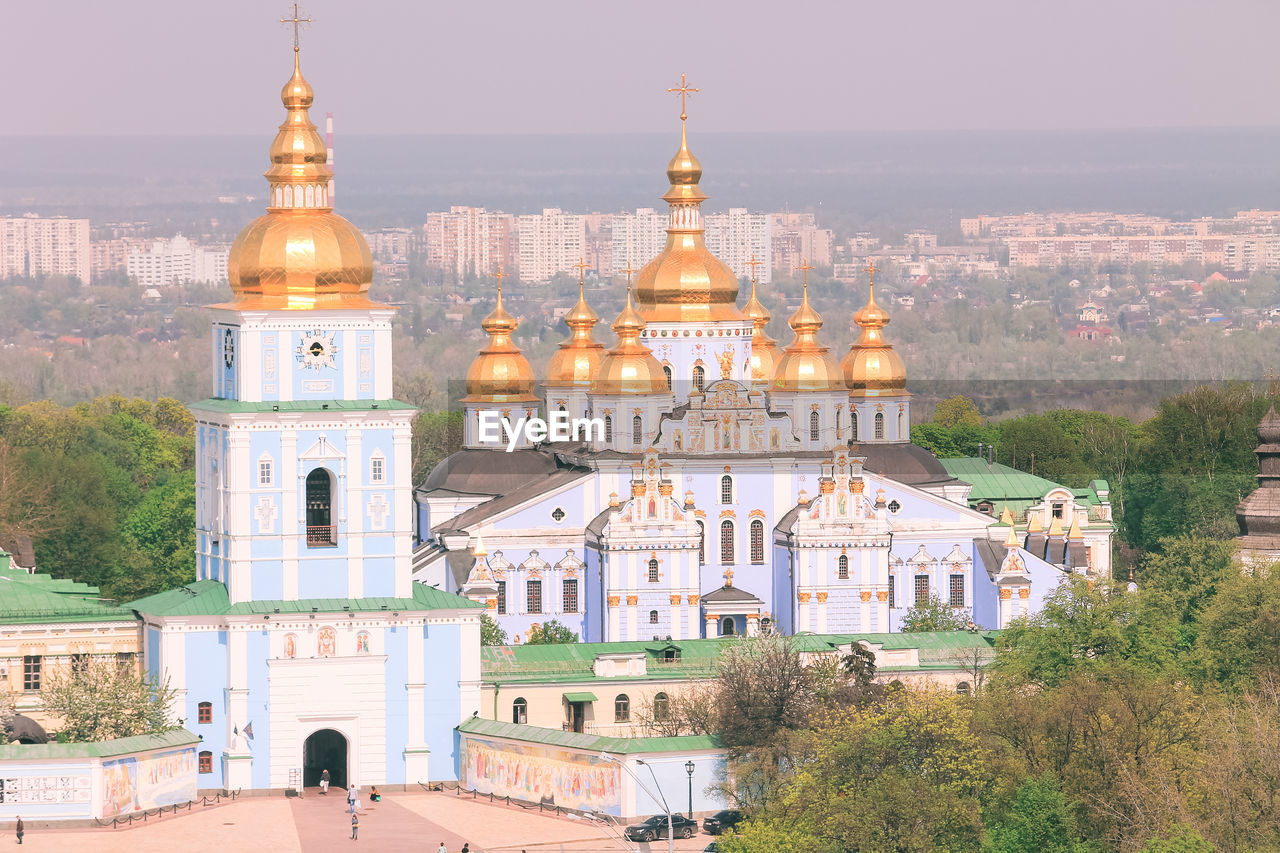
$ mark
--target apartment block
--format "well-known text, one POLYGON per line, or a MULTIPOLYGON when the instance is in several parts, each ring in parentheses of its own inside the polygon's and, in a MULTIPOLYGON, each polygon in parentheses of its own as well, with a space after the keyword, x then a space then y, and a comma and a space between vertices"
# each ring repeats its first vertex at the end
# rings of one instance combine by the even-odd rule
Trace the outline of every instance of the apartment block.
POLYGON ((88 285, 92 278, 92 263, 89 233, 89 219, 47 218, 32 216, 0 218, 0 277, 21 276, 58 275, 75 276, 88 285))
POLYGON ((447 212, 429 212, 424 229, 425 247, 427 264, 459 278, 490 275, 499 265, 509 270, 517 265, 518 234, 515 217, 500 211, 489 212, 484 208, 454 206, 447 212))
POLYGON ((165 287, 191 282, 217 283, 227 280, 228 246, 199 247, 181 234, 173 238, 157 240, 150 244, 150 248, 130 250, 126 265, 127 275, 142 287, 165 287))
POLYGON ((566 213, 557 208, 547 208, 540 214, 528 214, 519 216, 517 221, 519 238, 518 252, 519 262, 519 276, 521 281, 539 283, 548 281, 558 273, 576 271, 576 266, 586 255, 586 221, 583 215, 566 213))

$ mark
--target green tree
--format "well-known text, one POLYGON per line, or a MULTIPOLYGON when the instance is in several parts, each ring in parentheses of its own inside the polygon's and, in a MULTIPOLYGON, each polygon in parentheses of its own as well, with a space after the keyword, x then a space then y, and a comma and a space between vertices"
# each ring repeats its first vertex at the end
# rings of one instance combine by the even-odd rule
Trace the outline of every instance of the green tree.
POLYGON ((1180 825, 1175 827, 1168 833, 1161 833, 1165 837, 1152 838, 1142 849, 1142 853, 1214 853, 1215 847, 1206 841, 1200 833, 1189 827, 1180 825))
POLYGON ((162 733, 179 727, 168 712, 176 693, 166 684, 158 684, 137 674, 133 668, 119 665, 114 659, 106 660, 95 657, 82 667, 71 666, 52 673, 42 688, 41 695, 44 712, 60 719, 59 740, 73 742, 86 742, 162 733))
POLYGON ((1061 791, 1055 778, 1050 775, 1029 778, 1019 786, 1013 798, 1000 813, 989 815, 987 825, 990 835, 988 842, 982 847, 985 853, 1085 853, 1089 849, 1079 834, 1073 808, 1061 791))
POLYGON ((453 453, 461 449, 463 440, 464 420, 461 412, 451 411, 437 411, 421 413, 414 422, 412 434, 412 463, 413 480, 415 484, 423 481, 434 466, 453 453))
POLYGON ((952 607, 931 593, 925 602, 918 602, 908 609, 902 620, 902 632, 951 631, 964 629, 971 623, 965 610, 952 607))
POLYGON ((165 483, 150 490, 124 521, 120 532, 131 559, 107 580, 114 595, 126 600, 141 597, 195 581, 195 476, 192 470, 170 476, 165 483))
POLYGON ((1260 675, 1267 672, 1280 672, 1280 570, 1275 565, 1253 566, 1252 571, 1231 573, 1224 578, 1213 599, 1206 605, 1197 626, 1198 670, 1204 680, 1234 691, 1256 684, 1260 675))
POLYGON ((487 612, 482 612, 481 617, 481 643, 485 646, 491 646, 506 645, 509 640, 505 631, 487 612))
POLYGON ((948 429, 960 426, 975 427, 981 427, 983 423, 982 416, 976 405, 968 398, 962 395, 957 395, 938 401, 934 411, 933 423, 948 429))
POLYGON ((577 643, 579 639, 577 634, 557 620, 551 619, 544 623, 531 627, 524 642, 529 645, 577 643))

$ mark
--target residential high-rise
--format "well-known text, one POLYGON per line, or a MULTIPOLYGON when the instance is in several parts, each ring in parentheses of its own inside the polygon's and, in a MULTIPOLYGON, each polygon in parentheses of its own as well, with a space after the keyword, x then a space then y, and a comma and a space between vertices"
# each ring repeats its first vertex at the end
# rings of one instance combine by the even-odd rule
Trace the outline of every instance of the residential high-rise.
POLYGON ((164 287, 190 282, 219 282, 227 280, 228 248, 224 246, 212 247, 199 247, 183 236, 179 235, 173 238, 154 241, 148 250, 130 250, 126 266, 128 276, 142 287, 164 287))
POLYGON ((519 240, 519 278, 525 282, 547 282, 556 274, 574 269, 586 253, 586 223, 583 215, 566 213, 557 208, 547 208, 540 214, 521 215, 518 220, 519 240))
POLYGON ((762 213, 750 213, 746 208, 732 208, 724 213, 709 214, 705 217, 707 246, 709 250, 719 258, 740 278, 750 277, 750 261, 753 257, 765 263, 756 277, 761 284, 771 283, 771 268, 767 261, 771 257, 772 243, 772 230, 771 215, 762 213))
POLYGON ((0 218, 0 278, 15 276, 64 275, 77 277, 85 284, 91 283, 91 253, 89 235, 89 220, 59 217, 47 218, 29 215, 21 217, 0 218))
POLYGON ((490 212, 483 208, 455 206, 446 212, 433 212, 428 214, 424 232, 428 265, 459 278, 487 275, 499 266, 511 268, 516 260, 514 248, 516 240, 515 216, 498 211, 490 212))
POLYGON ((612 275, 621 275, 628 266, 637 269, 658 255, 665 243, 668 216, 651 208, 640 208, 633 213, 615 215, 612 220, 612 275))

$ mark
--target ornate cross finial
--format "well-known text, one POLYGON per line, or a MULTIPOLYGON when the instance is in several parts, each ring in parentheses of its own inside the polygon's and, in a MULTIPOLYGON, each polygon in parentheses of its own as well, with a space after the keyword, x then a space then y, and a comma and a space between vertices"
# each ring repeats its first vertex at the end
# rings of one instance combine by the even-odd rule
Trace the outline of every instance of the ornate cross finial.
POLYGON ((744 263, 751 268, 751 279, 753 286, 756 284, 756 268, 764 263, 758 260, 753 253, 748 261, 744 263))
POLYGON ((802 264, 796 269, 803 272, 803 285, 807 290, 807 276, 808 272, 816 268, 807 263, 807 259, 802 259, 802 264))
POLYGON ((1277 398, 1277 391, 1280 390, 1280 382, 1274 369, 1267 367, 1264 371, 1264 378, 1268 383, 1268 395, 1270 396, 1273 406, 1277 398))
POLYGON ((300 17, 299 5, 296 1, 293 5, 293 18, 279 18, 280 23, 292 24, 294 32, 293 43, 295 53, 298 53, 300 49, 300 30, 302 26, 314 22, 310 17, 300 17))
POLYGON ((586 264, 584 258, 580 257, 579 262, 573 266, 579 271, 580 277, 580 285, 585 285, 585 270, 594 268, 592 265, 586 264))
POLYGON ((733 584, 733 579, 734 573, 732 568, 727 568, 723 573, 724 578, 726 587, 731 587, 733 584))
POLYGON ((687 86, 686 73, 681 73, 681 87, 671 88, 666 89, 668 93, 679 93, 681 97, 681 117, 682 122, 687 120, 686 99, 689 94, 698 93, 700 89, 687 86))
POLYGON ((509 277, 509 274, 504 273, 503 268, 500 264, 496 272, 492 275, 497 281, 498 292, 500 297, 502 288, 502 281, 504 278, 509 277))
POLYGON ((636 271, 631 265, 631 260, 628 259, 627 267, 621 271, 627 276, 628 289, 630 289, 632 280, 632 276, 636 271))
POLYGON ((875 264, 874 260, 869 260, 868 265, 865 269, 869 276, 869 282, 872 288, 874 286, 874 277, 879 268, 875 264))

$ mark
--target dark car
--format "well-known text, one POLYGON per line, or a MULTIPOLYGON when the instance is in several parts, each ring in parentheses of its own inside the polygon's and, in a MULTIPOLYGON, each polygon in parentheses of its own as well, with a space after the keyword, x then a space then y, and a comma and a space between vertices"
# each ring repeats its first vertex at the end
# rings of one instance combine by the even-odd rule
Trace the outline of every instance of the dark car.
POLYGON ((712 841, 704 848, 703 853, 718 853, 721 849, 718 841, 712 841))
MULTIPOLYGON (((668 819, 666 815, 656 815, 637 825, 628 826, 625 831, 626 838, 633 841, 652 841, 656 839, 667 837, 668 819)), ((671 818, 671 827, 676 838, 692 838, 698 831, 698 825, 696 821, 675 813, 671 818)))
POLYGON ((743 820, 743 814, 737 810, 722 810, 704 819, 703 829, 710 834, 717 835, 731 829, 743 820))

